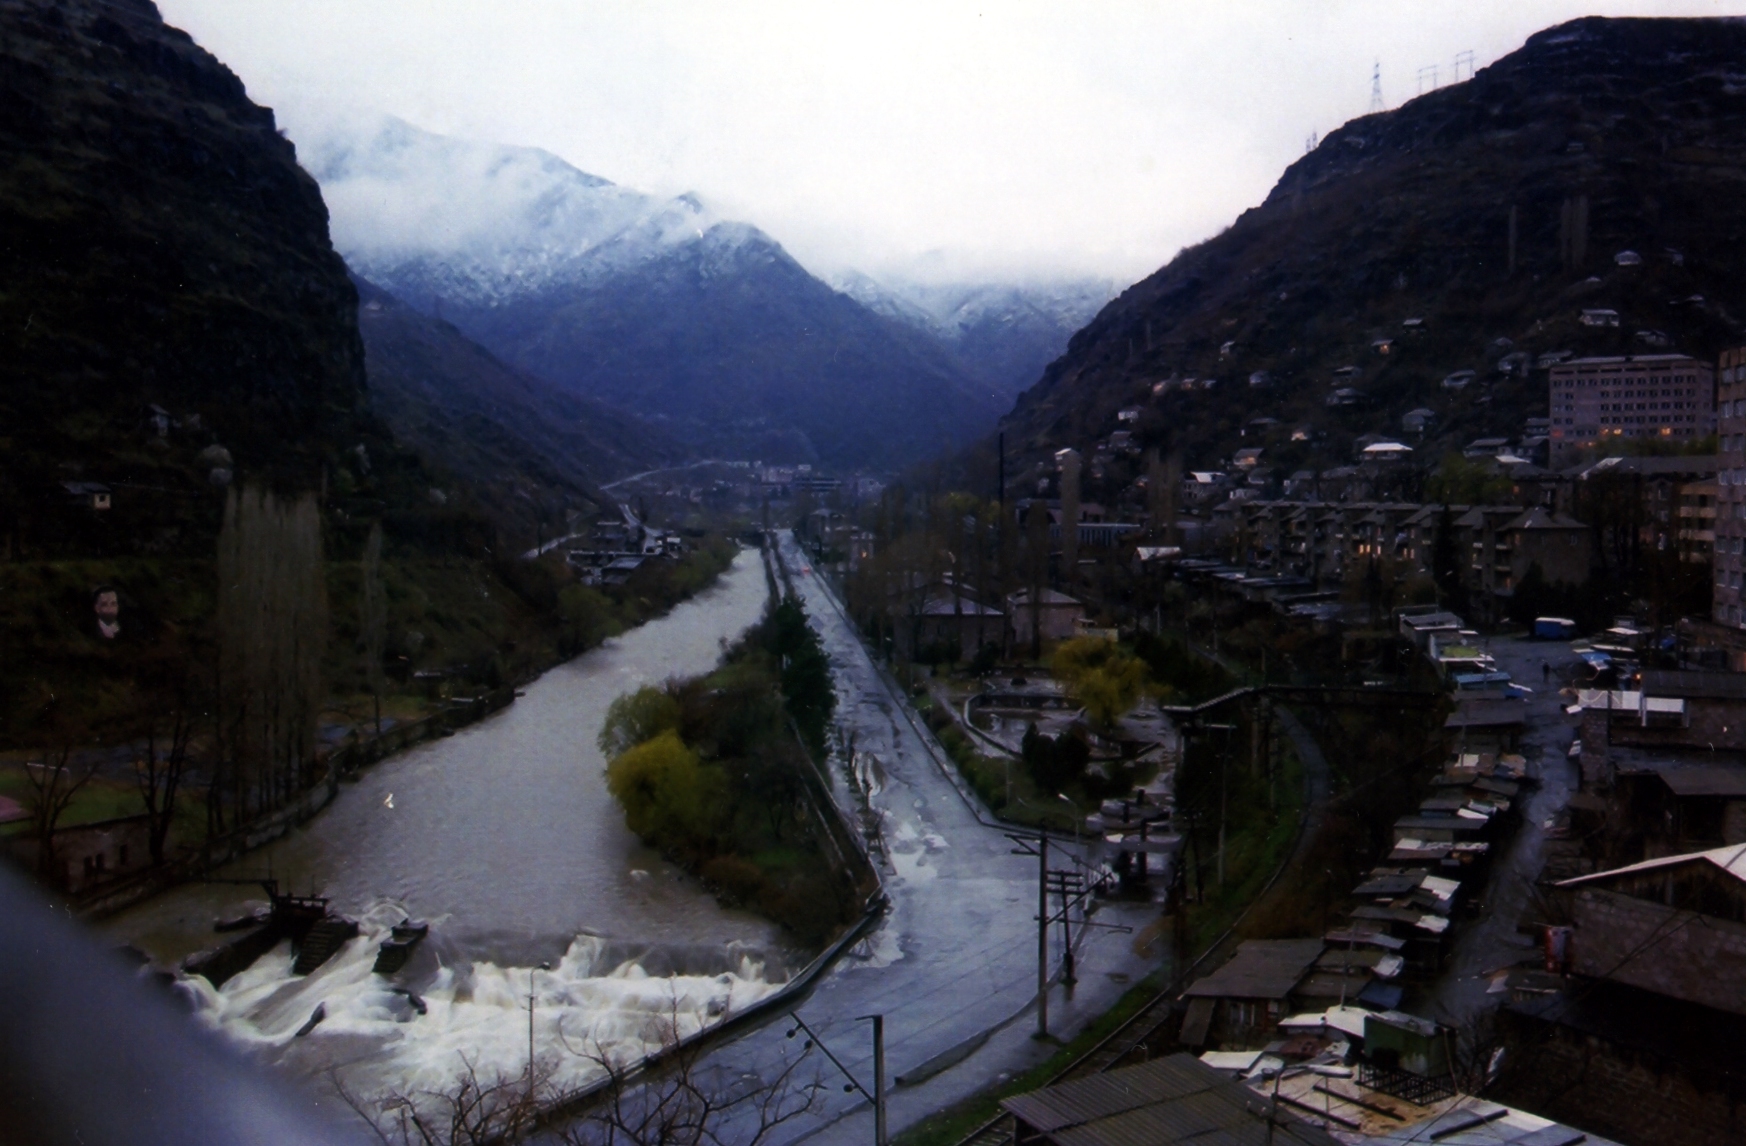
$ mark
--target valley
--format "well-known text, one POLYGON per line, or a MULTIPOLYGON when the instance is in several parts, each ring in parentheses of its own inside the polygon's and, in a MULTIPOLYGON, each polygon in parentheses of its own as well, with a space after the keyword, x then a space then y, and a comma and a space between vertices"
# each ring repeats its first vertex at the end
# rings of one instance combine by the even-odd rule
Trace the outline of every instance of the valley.
MULTIPOLYGON (((141 0, 0 0, 0 811, 0 1140, 89 1146, 194 1141, 611 1146, 1105 1146, 1221 1140, 1323 1146, 1711 1146, 1740 1140, 1746 1089, 1746 339, 1746 22, 1583 13, 1519 35, 1501 12, 1447 17, 1508 44, 1391 104, 1368 46, 1369 112, 1261 49, 1305 53, 1302 13, 1227 10, 853 12, 465 5, 310 11, 141 0), (1281 153, 1278 123, 1334 108, 1343 122, 1281 153), (1212 65, 1277 72, 1235 111, 1212 65), (1223 164, 1264 170, 1267 187, 1247 202, 1223 164)), ((1317 12, 1315 33, 1347 56, 1363 35, 1418 48, 1441 12, 1406 22, 1317 12)))

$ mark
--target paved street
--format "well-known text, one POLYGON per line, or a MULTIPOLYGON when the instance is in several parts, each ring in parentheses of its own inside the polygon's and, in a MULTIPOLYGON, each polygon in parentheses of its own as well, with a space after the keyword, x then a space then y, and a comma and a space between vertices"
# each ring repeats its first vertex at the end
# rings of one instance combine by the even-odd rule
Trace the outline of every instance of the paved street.
MULTIPOLYGON (((879 1012, 885 1016, 888 1076, 900 1080, 888 1097, 893 1132, 1047 1056, 1054 1047, 1031 1039, 1035 985, 1037 860, 1016 854, 1000 829, 980 822, 967 798, 949 778, 937 751, 897 701, 821 579, 805 571, 807 559, 785 534, 783 551, 802 599, 833 663, 839 699, 838 721, 851 731, 873 781, 870 799, 890 857, 882 872, 892 908, 870 938, 828 973, 799 1012, 864 1084, 872 1084, 870 1029, 856 1017, 879 1012)), ((1050 1004, 1052 1033, 1066 1037, 1104 1009, 1155 963, 1134 953, 1132 936, 1092 930, 1079 951, 1079 983, 1072 995, 1056 986, 1050 1004)), ((871 1114, 863 1100, 842 1093, 839 1078, 827 1076, 817 1111, 784 1129, 775 1141, 866 1142, 872 1139, 871 1114)), ((774 1022, 713 1052, 711 1061, 762 1074, 798 1045, 784 1038, 786 1023, 774 1022)), ((1097 917, 1143 926, 1156 917, 1156 908, 1105 908, 1097 917)), ((837 796, 855 820, 861 798, 839 777, 837 796)))
POLYGON ((1575 732, 1575 720, 1563 712, 1564 699, 1557 694, 1574 664, 1567 642, 1494 637, 1485 644, 1500 666, 1518 682, 1536 691, 1528 700, 1528 722, 1521 745, 1532 775, 1539 779, 1539 788, 1523 792, 1527 803, 1515 834, 1502 843, 1478 919, 1465 919, 1443 977, 1435 987, 1432 1016, 1459 1028, 1468 1025, 1476 1014, 1497 1004, 1503 996, 1487 994, 1490 972, 1512 965, 1529 953, 1516 933, 1517 922, 1527 912, 1534 881, 1543 865, 1546 826, 1578 786, 1577 768, 1565 755, 1575 732), (1542 663, 1550 660, 1553 673, 1549 683, 1543 680, 1542 663))

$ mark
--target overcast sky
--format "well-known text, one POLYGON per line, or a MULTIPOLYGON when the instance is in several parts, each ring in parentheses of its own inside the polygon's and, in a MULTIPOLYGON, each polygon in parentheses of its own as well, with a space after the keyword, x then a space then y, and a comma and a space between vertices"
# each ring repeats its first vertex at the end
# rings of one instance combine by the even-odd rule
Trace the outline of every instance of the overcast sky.
POLYGON ((546 148, 588 172, 656 194, 697 191, 723 214, 759 224, 814 270, 957 276, 1088 275, 1134 281, 1258 203, 1307 140, 1369 110, 1372 63, 1380 61, 1383 98, 1392 109, 1419 92, 1419 69, 1433 66, 1448 84, 1459 52, 1471 51, 1481 69, 1541 28, 1582 14, 1723 15, 1746 8, 1701 0, 1509 0, 1202 0, 915 3, 531 0, 157 0, 164 15, 238 72, 256 101, 276 108, 293 137, 341 107, 387 112, 439 133, 546 148))

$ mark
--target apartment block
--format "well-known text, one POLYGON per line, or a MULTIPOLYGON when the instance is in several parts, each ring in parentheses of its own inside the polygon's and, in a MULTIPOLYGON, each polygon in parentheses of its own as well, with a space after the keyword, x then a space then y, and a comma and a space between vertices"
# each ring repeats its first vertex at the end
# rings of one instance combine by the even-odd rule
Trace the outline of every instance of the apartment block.
POLYGON ((1698 439, 1716 432, 1716 371, 1710 364, 1680 353, 1574 359, 1553 365, 1550 371, 1550 464, 1557 468, 1571 463, 1578 451, 1621 439, 1659 438, 1670 441, 1698 439))
POLYGON ((1715 500, 1712 620, 1724 625, 1746 629, 1746 616, 1743 612, 1742 576, 1746 561, 1742 553, 1746 530, 1746 347, 1724 351, 1719 360, 1718 401, 1718 436, 1720 463, 1715 500))

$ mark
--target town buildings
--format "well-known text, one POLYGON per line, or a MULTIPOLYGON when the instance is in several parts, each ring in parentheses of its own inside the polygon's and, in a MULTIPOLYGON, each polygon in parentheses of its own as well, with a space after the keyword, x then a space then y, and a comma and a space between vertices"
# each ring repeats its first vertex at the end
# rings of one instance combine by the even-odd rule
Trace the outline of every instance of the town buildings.
POLYGON ((1609 440, 1657 438, 1673 442, 1693 441, 1714 434, 1716 401, 1715 367, 1682 353, 1573 359, 1553 365, 1549 372, 1551 463, 1554 467, 1568 465, 1581 450, 1605 445, 1609 440))
POLYGON ((1724 625, 1746 629, 1742 580, 1746 567, 1746 446, 1746 347, 1726 351, 1720 356, 1718 388, 1718 436, 1720 467, 1717 475, 1714 511, 1715 558, 1712 621, 1724 625))

